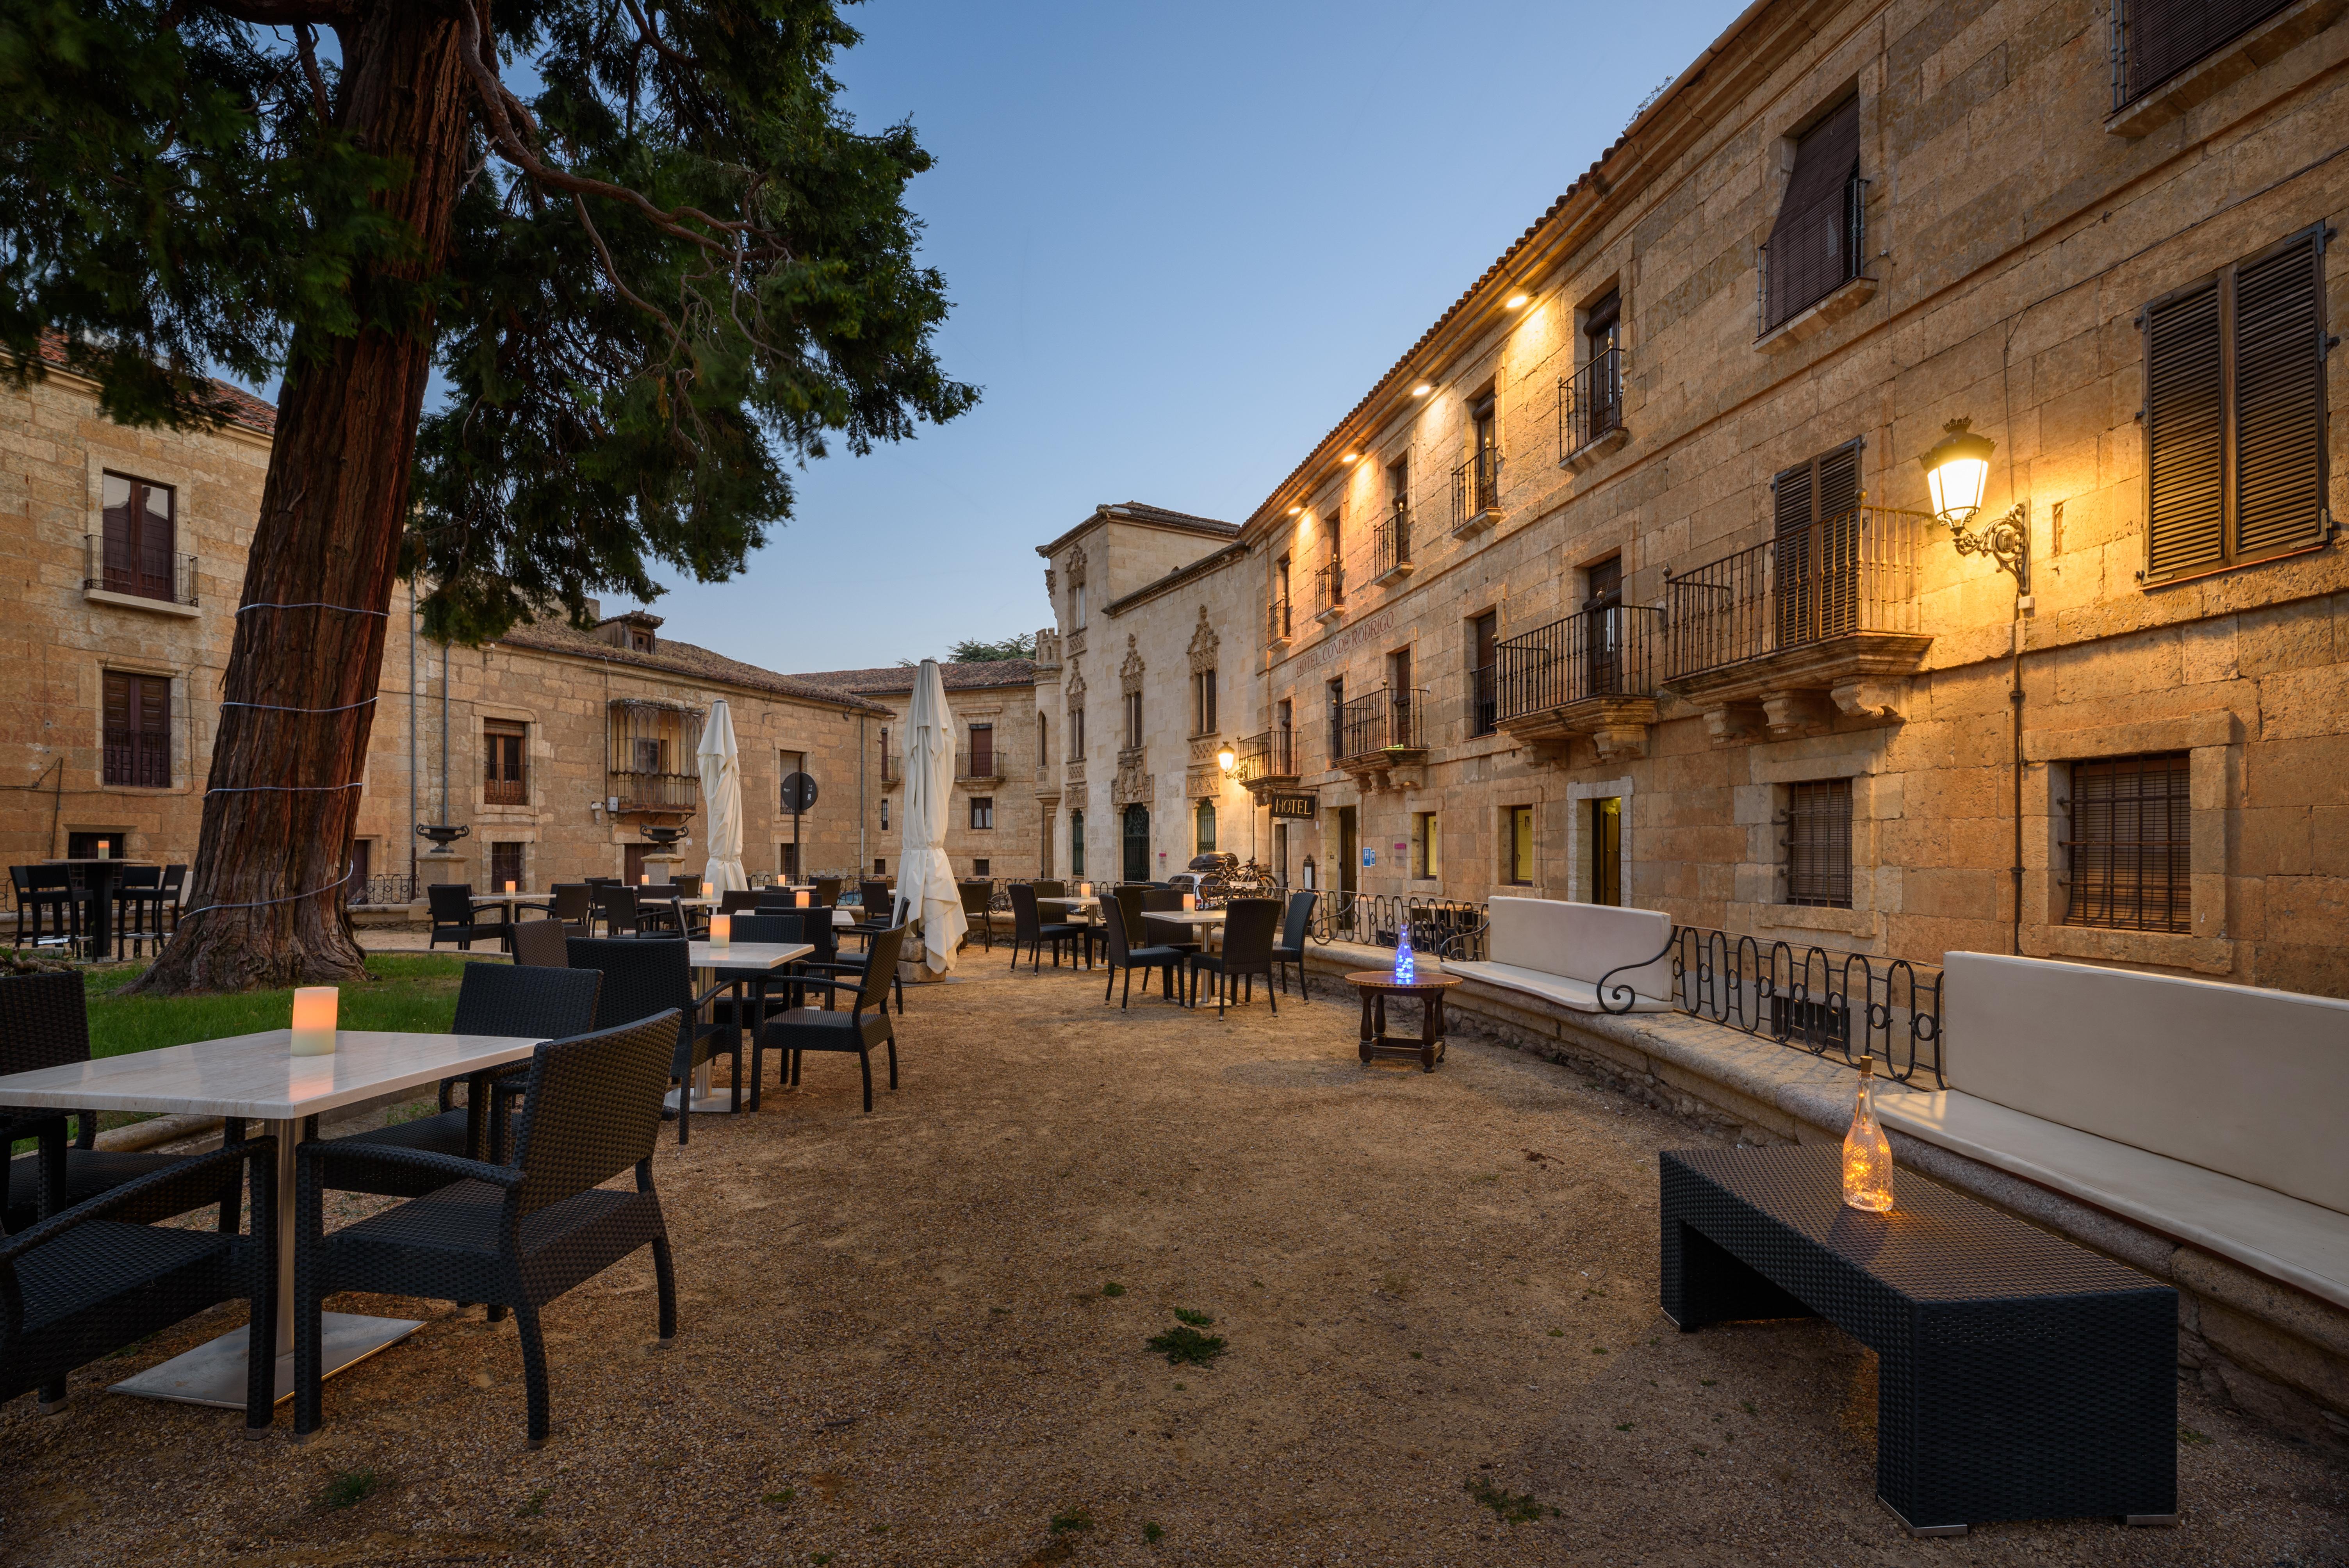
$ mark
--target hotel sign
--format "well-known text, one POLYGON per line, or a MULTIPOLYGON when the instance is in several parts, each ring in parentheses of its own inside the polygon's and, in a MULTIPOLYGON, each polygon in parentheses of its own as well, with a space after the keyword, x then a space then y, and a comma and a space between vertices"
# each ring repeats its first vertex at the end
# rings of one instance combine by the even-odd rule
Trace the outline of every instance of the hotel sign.
POLYGON ((1272 818, 1310 819, 1316 814, 1318 802, 1315 796, 1309 794, 1272 794, 1267 798, 1272 818))

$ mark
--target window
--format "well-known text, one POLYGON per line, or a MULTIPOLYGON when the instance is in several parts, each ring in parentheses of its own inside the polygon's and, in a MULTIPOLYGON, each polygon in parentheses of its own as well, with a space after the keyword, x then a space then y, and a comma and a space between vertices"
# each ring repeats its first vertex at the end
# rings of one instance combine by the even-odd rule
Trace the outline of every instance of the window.
POLYGON ((1571 438, 1578 449, 1622 427, 1622 387, 1619 346, 1621 307, 1619 289, 1611 289, 1584 313, 1583 335, 1585 356, 1574 399, 1576 420, 1571 438))
POLYGON ((173 488, 108 471, 102 476, 102 528, 99 571, 94 584, 109 592, 175 602, 175 492, 173 488))
POLYGON ((1074 587, 1074 620, 1076 629, 1082 630, 1087 626, 1086 591, 1085 584, 1081 582, 1074 587))
POLYGON ((1195 736, 1216 733, 1218 727, 1216 707, 1216 673, 1212 667, 1195 673, 1193 677, 1194 727, 1192 734, 1195 736))
POLYGON ((1864 181, 1859 177, 1859 101, 1855 96, 1796 140, 1793 170, 1762 258, 1762 333, 1766 334, 1859 275, 1863 242, 1864 181))
POLYGON ((103 682, 103 779, 107 786, 168 789, 171 783, 171 680, 163 677, 106 672, 103 682))
POLYGON ((1139 748, 1143 743, 1143 694, 1138 690, 1123 694, 1125 736, 1124 746, 1127 749, 1139 748))
POLYGON ((987 858, 976 858, 973 861, 973 872, 976 877, 984 878, 990 876, 991 861, 987 858))
POLYGON ((1084 813, 1081 810, 1070 812, 1069 822, 1070 870, 1072 877, 1082 879, 1085 875, 1085 827, 1084 813))
POLYGON ((1441 879, 1441 848, 1438 812, 1422 812, 1414 814, 1412 837, 1413 877, 1423 880, 1441 879))
POLYGON ((873 865, 873 874, 876 876, 885 876, 885 857, 875 857, 873 865))
POLYGON ((1772 481, 1775 523, 1772 603, 1775 645, 1783 649, 1849 634, 1857 630, 1860 571, 1858 559, 1861 442, 1857 439, 1778 473, 1772 481))
POLYGON ((1291 589, 1291 559, 1285 552, 1276 561, 1275 573, 1274 603, 1272 608, 1272 633, 1277 637, 1289 637, 1292 632, 1291 589))
POLYGON ((971 797, 969 803, 969 828, 976 830, 991 830, 993 826, 993 810, 994 802, 992 797, 971 797))
POLYGON ((68 859, 123 859, 129 856, 128 842, 129 835, 127 830, 68 832, 67 855, 68 859))
POLYGON ((1325 686, 1327 709, 1328 738, 1327 759, 1333 766, 1344 754, 1344 714, 1345 697, 1343 678, 1330 679, 1325 686))
POLYGON ((780 873, 785 882, 796 882, 802 878, 801 846, 795 842, 778 844, 778 860, 780 873))
POLYGON ((996 768, 992 724, 974 724, 969 727, 971 776, 977 778, 991 778, 996 776, 996 768))
POLYGON ((351 846, 347 865, 347 883, 346 902, 355 903, 368 902, 366 896, 371 874, 373 840, 355 839, 351 846))
POLYGON ((890 799, 885 796, 880 802, 880 829, 885 831, 889 830, 891 825, 890 819, 890 799))
POLYGON ((1585 572, 1587 593, 1583 605, 1582 655, 1587 674, 1587 691, 1593 696, 1618 695, 1623 691, 1624 658, 1622 567, 1619 555, 1590 565, 1585 572))
POLYGON ((2113 6, 2113 52, 2116 57, 2116 109, 2131 102, 2285 7, 2292 0, 2127 0, 2113 6))
POLYGON ((1534 826, 1534 808, 1530 805, 1517 805, 1506 808, 1506 882, 1515 885, 1531 885, 1535 880, 1536 861, 1534 826))
POLYGON ((1409 458, 1407 453, 1386 465, 1388 520, 1381 532, 1378 566, 1382 573, 1412 561, 1409 458))
POLYGON ((1621 906, 1621 799, 1618 797, 1595 798, 1588 801, 1589 861, 1584 903, 1610 906, 1621 906))
POLYGON ((2069 808, 2067 924, 2165 932, 2190 930, 2189 830, 2189 769, 2188 754, 2181 752, 2072 763, 2069 808))
POLYGON ((1785 844, 1786 903, 1846 909, 1852 906, 1851 838, 1851 785, 1848 778, 1792 784, 1789 789, 1785 844))
POLYGON ((1195 852, 1203 854, 1216 851, 1217 821, 1216 806, 1212 800, 1202 800, 1198 804, 1195 815, 1195 852))
POLYGON ((2146 583, 2162 583, 2322 545, 2327 539, 2324 366, 2326 346, 2322 293, 2322 223, 2149 304, 2142 315, 2147 387, 2143 414, 2147 497, 2146 583))
POLYGON ((1040 772, 1048 768, 1050 763, 1049 731, 1049 718, 1040 711, 1037 717, 1037 762, 1040 772))
POLYGON ((502 893, 510 881, 518 891, 526 891, 528 886, 524 872, 524 844, 517 841, 500 841, 490 844, 490 892, 502 893))
POLYGON ((527 727, 519 721, 484 720, 483 729, 484 800, 490 804, 526 804, 525 763, 527 727))
POLYGON ((1487 612, 1469 621, 1471 738, 1495 734, 1497 727, 1496 669, 1497 655, 1497 612, 1487 612))

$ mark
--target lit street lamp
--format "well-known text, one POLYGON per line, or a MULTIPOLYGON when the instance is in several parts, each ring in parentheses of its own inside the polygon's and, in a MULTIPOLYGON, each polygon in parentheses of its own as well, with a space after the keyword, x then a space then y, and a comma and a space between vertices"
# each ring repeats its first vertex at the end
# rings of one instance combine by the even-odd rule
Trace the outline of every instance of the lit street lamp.
POLYGON ((2016 580, 2018 593, 2030 593, 2027 508, 2018 500, 2006 514, 1978 531, 1968 526, 1982 508, 1994 442, 1971 431, 1970 418, 1950 420, 1943 438, 1920 459, 1930 493, 1932 515, 1950 529, 1959 554, 1984 553, 2016 580))

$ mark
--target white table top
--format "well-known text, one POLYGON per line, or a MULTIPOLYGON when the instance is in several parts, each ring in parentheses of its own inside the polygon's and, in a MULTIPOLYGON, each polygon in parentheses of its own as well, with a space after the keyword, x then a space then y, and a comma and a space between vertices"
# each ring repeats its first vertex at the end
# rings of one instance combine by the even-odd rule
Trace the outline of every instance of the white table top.
POLYGON ((1224 923, 1227 913, 1223 908, 1188 911, 1143 911, 1142 918, 1146 921, 1155 921, 1194 926, 1204 926, 1224 923))
POLYGON ((535 906, 551 903, 551 894, 522 892, 474 894, 471 901, 475 905, 491 904, 524 904, 535 906))
POLYGON ((805 958, 814 951, 812 944, 736 942, 721 947, 698 940, 689 942, 689 963, 693 968, 772 969, 805 958))
POLYGON ((326 1111, 388 1091, 428 1084, 527 1057, 539 1038, 342 1030, 331 1056, 291 1056, 289 1029, 278 1030, 122 1055, 0 1077, 0 1103, 35 1108, 187 1113, 286 1120, 326 1111))

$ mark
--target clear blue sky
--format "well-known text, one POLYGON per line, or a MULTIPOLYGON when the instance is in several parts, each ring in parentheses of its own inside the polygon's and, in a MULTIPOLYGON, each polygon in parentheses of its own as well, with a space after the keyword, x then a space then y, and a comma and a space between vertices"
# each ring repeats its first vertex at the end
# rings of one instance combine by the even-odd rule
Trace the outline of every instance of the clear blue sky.
POLYGON ((977 410, 864 459, 835 454, 800 474, 797 514, 731 583, 678 583, 655 604, 670 634, 783 672, 875 665, 943 651, 951 639, 1028 632, 1050 622, 1036 546, 1074 524, 1097 502, 1135 500, 1240 521, 1463 289, 1613 140, 1643 98, 1686 67, 1741 8, 1728 0, 1628 5, 1504 0, 1102 4, 1095 0, 872 0, 846 10, 866 40, 840 62, 848 108, 872 128, 910 116, 938 166, 911 188, 929 260, 946 275, 956 308, 941 336, 947 369, 985 389, 977 410))

